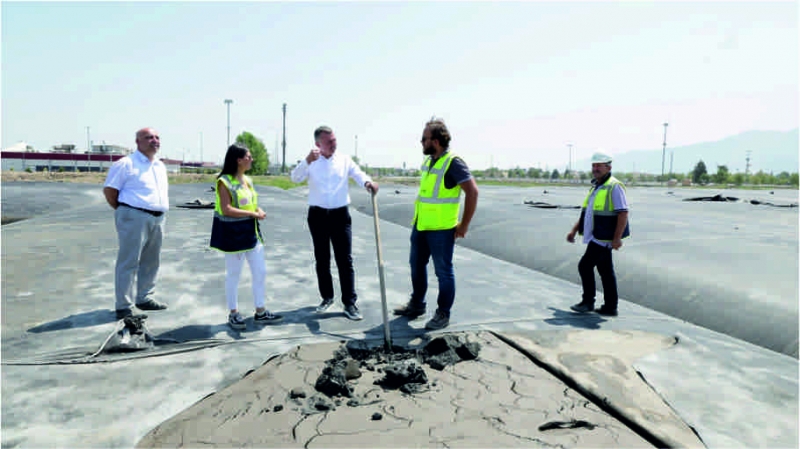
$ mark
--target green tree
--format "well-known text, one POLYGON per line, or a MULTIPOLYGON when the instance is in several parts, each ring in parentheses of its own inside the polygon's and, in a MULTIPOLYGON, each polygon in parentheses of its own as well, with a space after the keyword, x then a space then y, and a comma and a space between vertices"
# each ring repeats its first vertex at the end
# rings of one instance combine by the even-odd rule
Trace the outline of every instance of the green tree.
POLYGON ((750 177, 750 182, 755 185, 770 184, 775 184, 776 182, 775 177, 771 174, 760 170, 750 177))
POLYGON ((236 142, 245 146, 249 149, 253 158, 253 162, 248 174, 255 175, 262 175, 267 174, 269 163, 269 157, 263 141, 257 138, 251 132, 244 131, 236 137, 236 142))
POLYGON ((696 165, 692 173, 692 182, 699 185, 702 181, 705 174, 707 179, 707 171, 705 163, 701 159, 696 165))
POLYGON ((537 168, 532 168, 532 167, 527 169, 527 177, 530 178, 541 178, 542 176, 542 170, 537 168))
POLYGON ((514 178, 524 178, 526 175, 526 171, 518 166, 511 170, 510 169, 509 177, 514 178))
POLYGON ((550 178, 553 179, 559 179, 559 173, 557 169, 554 169, 551 174, 550 178))
POLYGON ((727 183, 730 173, 726 165, 717 165, 717 173, 713 177, 713 181, 718 184, 723 184, 727 183))
POLYGON ((796 188, 799 184, 799 180, 798 173, 791 173, 789 181, 790 185, 796 186, 796 188))
POLYGON ((745 179, 745 175, 742 173, 737 173, 732 175, 731 175, 730 179, 736 186, 740 186, 744 183, 745 179))

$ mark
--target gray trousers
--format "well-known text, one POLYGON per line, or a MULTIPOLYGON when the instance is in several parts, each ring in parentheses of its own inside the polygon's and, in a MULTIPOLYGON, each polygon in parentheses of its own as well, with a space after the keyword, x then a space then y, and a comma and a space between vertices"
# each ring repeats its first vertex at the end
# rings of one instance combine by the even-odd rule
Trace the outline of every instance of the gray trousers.
POLYGON ((156 279, 160 263, 160 255, 166 215, 156 217, 144 212, 119 205, 115 212, 115 224, 118 236, 119 249, 115 272, 115 293, 116 301, 115 308, 118 310, 130 308, 133 304, 133 294, 134 280, 138 281, 135 303, 142 303, 148 301, 154 292, 156 279))

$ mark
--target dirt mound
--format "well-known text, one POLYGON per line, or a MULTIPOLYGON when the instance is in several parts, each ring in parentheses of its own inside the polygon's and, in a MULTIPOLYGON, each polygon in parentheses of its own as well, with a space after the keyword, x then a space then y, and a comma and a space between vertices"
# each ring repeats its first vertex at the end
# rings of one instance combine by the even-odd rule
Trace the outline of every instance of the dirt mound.
POLYGON ((348 406, 362 405, 366 398, 355 395, 351 381, 362 377, 362 370, 384 375, 374 380, 373 384, 388 390, 397 390, 409 394, 424 391, 428 383, 428 376, 423 365, 427 364, 430 368, 441 371, 448 366, 464 361, 477 359, 480 351, 480 343, 464 341, 460 336, 446 335, 432 340, 420 349, 411 349, 394 345, 389 352, 382 346, 367 347, 359 344, 350 344, 338 348, 331 359, 325 361, 325 366, 315 383, 315 394, 307 398, 305 392, 298 389, 292 390, 289 397, 303 407, 308 413, 331 410, 341 403, 340 398, 349 398, 348 406))

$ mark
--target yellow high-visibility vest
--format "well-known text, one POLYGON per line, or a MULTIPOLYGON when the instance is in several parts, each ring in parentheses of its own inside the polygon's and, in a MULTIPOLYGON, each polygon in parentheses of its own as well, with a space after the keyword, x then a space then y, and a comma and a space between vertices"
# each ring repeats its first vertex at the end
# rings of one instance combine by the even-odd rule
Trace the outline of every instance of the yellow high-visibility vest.
MULTIPOLYGON (((615 209, 611 192, 616 185, 619 185, 624 191, 625 185, 612 175, 608 180, 602 185, 597 187, 592 209, 593 223, 592 234, 597 240, 611 242, 616 228, 617 220, 617 213, 615 209)), ((582 213, 578 231, 582 234, 583 230, 583 222, 589 199, 594 191, 595 187, 592 187, 585 198, 582 207, 582 213)), ((629 237, 629 224, 626 224, 622 237, 625 238, 629 237)))
POLYGON ((252 217, 229 217, 222 214, 219 188, 218 183, 222 182, 231 194, 231 205, 236 208, 254 212, 258 210, 257 195, 250 177, 245 177, 244 185, 230 175, 224 175, 217 179, 216 198, 210 243, 211 248, 227 253, 238 253, 250 250, 256 246, 259 242, 263 243, 258 220, 252 217))
POLYGON ((457 155, 448 151, 441 156, 431 168, 431 156, 427 157, 421 168, 422 173, 419 190, 415 203, 415 212, 412 224, 420 231, 453 229, 457 226, 460 206, 460 199, 461 187, 457 184, 452 190, 445 187, 445 174, 452 161, 457 155))
MULTIPOLYGON (((257 192, 249 186, 253 186, 251 178, 245 176, 245 185, 241 184, 237 179, 230 175, 224 175, 217 179, 222 182, 231 194, 231 204, 233 207, 248 211, 257 211, 258 207, 257 202, 257 192)), ((215 188, 216 194, 215 211, 219 216, 224 216, 221 209, 221 205, 219 189, 215 188)))

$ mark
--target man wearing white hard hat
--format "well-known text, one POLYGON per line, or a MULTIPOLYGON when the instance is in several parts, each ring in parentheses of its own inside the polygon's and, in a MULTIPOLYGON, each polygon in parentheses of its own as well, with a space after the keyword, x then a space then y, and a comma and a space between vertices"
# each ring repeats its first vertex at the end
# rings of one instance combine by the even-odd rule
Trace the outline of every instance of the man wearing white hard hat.
POLYGON ((617 283, 612 260, 612 250, 618 250, 622 245, 622 239, 629 237, 628 212, 628 205, 625 193, 625 186, 618 179, 611 175, 611 157, 599 151, 592 156, 592 186, 583 203, 580 218, 567 235, 567 241, 574 244, 576 233, 583 235, 583 243, 587 244, 586 250, 577 267, 582 281, 583 293, 581 302, 570 307, 574 312, 584 313, 593 311, 606 316, 616 316, 618 303, 617 283), (594 271, 596 266, 603 285, 604 305, 594 310, 596 288, 594 271))

